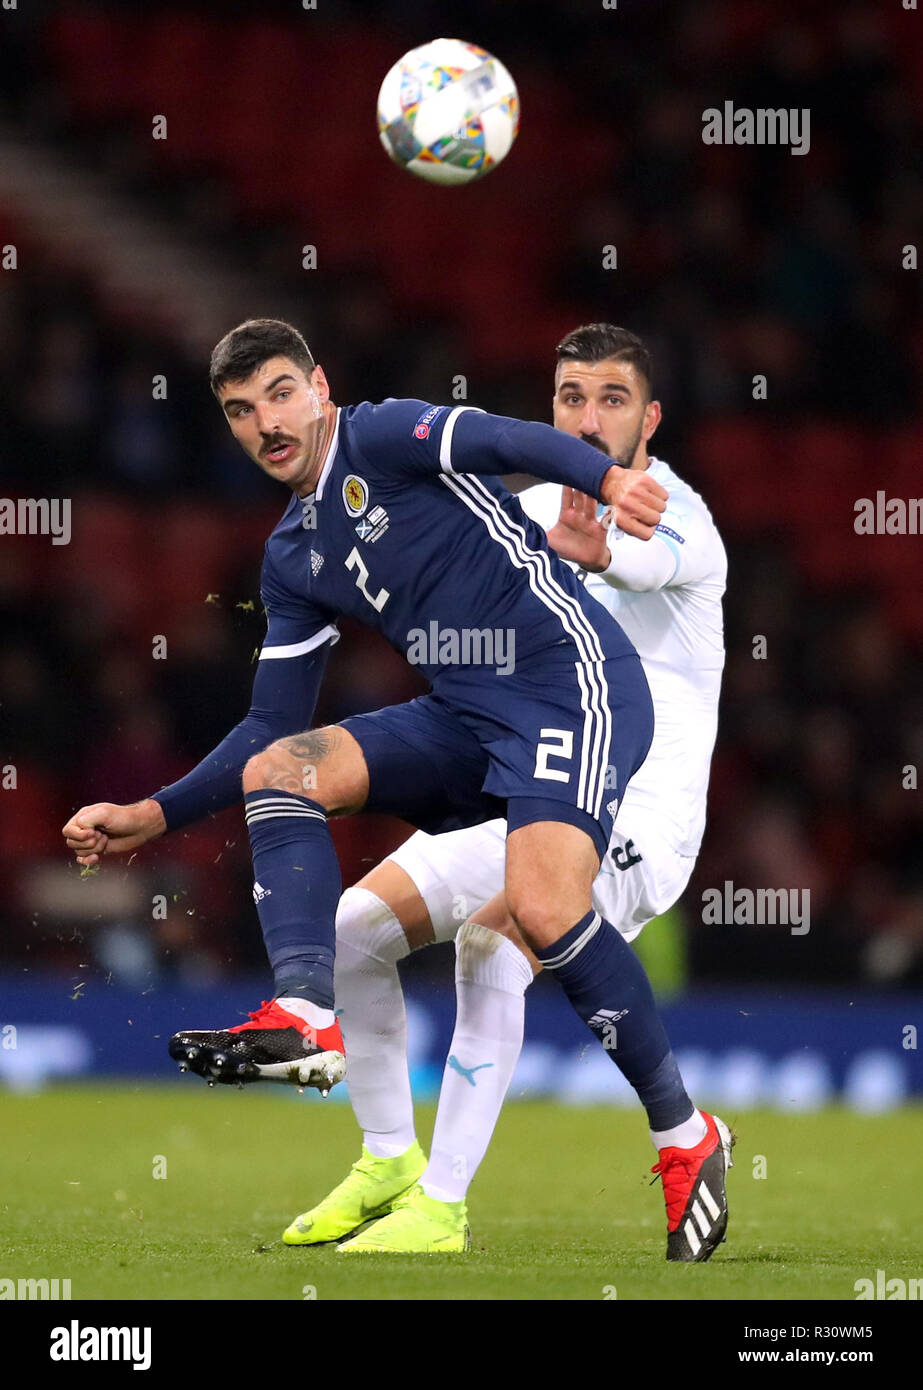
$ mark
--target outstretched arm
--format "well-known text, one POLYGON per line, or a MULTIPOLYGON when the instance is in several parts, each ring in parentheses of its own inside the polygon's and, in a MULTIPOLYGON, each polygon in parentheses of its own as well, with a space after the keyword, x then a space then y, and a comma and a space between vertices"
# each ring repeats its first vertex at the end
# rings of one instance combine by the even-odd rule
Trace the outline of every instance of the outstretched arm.
POLYGON ((251 706, 245 718, 187 775, 148 798, 125 807, 101 802, 80 808, 62 829, 68 848, 74 851, 78 862, 88 868, 97 864, 102 855, 130 852, 168 830, 180 828, 239 801, 242 796, 241 776, 248 759, 276 740, 310 728, 330 646, 339 637, 336 629, 321 610, 284 588, 277 579, 266 551, 260 588, 268 619, 268 629, 254 678, 251 706))
POLYGON ((547 530, 548 544, 564 558, 576 563, 589 572, 598 574, 613 588, 644 592, 691 583, 701 579, 715 566, 715 531, 701 514, 687 505, 679 507, 670 502, 656 529, 650 543, 639 544, 638 538, 619 534, 619 529, 608 514, 597 520, 598 505, 595 499, 571 489, 564 488, 558 518, 547 530))
POLYGON ((616 465, 589 444, 548 425, 492 415, 471 407, 431 407, 408 437, 407 447, 411 465, 421 472, 500 474, 525 472, 580 491, 612 506, 616 524, 628 534, 647 541, 652 536, 667 502, 667 491, 643 470, 627 470, 616 465))

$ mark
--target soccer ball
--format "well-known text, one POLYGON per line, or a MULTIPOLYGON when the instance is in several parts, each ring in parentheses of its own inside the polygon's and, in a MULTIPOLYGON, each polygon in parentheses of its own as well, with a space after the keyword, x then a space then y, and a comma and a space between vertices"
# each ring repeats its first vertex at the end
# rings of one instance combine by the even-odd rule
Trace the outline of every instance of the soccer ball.
POLYGON ((516 86, 504 65, 480 46, 455 39, 439 38, 407 52, 388 72, 379 90, 377 119, 380 138, 387 153, 399 166, 432 183, 457 185, 472 182, 496 166, 509 153, 519 126, 519 101, 516 86))

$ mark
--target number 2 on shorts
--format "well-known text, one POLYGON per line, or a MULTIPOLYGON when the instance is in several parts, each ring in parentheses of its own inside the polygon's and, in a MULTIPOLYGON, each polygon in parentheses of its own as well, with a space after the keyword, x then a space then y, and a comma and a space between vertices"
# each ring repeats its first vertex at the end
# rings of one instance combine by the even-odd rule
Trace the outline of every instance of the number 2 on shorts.
POLYGON ((548 767, 549 756, 570 761, 573 756, 573 731, 546 728, 540 730, 541 741, 537 746, 534 779, 552 780, 565 783, 569 782, 571 773, 562 770, 548 767))

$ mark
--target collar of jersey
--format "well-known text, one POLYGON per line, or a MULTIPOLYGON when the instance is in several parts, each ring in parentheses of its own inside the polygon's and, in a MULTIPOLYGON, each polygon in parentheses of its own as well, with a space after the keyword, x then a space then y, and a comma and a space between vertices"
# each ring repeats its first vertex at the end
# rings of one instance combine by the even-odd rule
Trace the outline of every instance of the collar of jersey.
POLYGON ((337 449, 341 407, 337 407, 334 431, 328 449, 327 457, 318 480, 315 491, 299 500, 304 504, 321 501, 325 484, 333 464, 337 449))

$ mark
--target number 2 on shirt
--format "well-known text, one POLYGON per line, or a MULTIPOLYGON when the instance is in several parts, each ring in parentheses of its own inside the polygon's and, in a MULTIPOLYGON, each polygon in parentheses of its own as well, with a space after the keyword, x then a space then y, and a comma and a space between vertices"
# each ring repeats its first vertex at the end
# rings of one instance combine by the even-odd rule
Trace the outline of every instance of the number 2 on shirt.
POLYGON ((369 576, 369 572, 356 547, 354 547, 345 561, 347 570, 357 569, 356 585, 363 595, 377 612, 381 612, 390 595, 388 590, 382 587, 376 596, 372 596, 366 587, 369 576))

